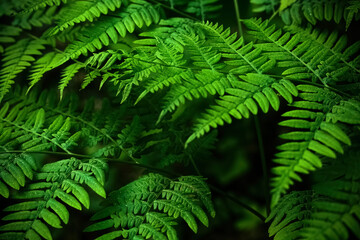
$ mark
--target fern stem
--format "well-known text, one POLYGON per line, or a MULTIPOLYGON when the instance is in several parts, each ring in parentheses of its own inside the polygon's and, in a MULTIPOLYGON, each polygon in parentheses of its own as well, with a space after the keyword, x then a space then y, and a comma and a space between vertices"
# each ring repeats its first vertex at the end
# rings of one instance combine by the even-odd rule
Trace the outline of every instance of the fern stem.
MULTIPOLYGON (((238 2, 237 0, 234 0, 234 5, 236 16, 238 28, 240 36, 243 37, 243 33, 242 29, 241 20, 240 13, 239 9, 238 2)), ((242 41, 242 46, 246 45, 245 44, 245 38, 243 42, 242 41)))
POLYGON ((202 176, 202 175, 199 170, 199 169, 196 164, 192 156, 189 154, 189 158, 192 164, 194 169, 197 174, 197 175, 202 176))
POLYGON ((263 221, 264 223, 266 218, 259 212, 250 206, 246 204, 240 200, 232 194, 231 193, 227 193, 218 188, 217 187, 210 184, 208 184, 211 189, 215 192, 216 192, 221 195, 222 195, 227 198, 231 200, 235 203, 241 206, 256 216, 262 221, 263 221))
POLYGON ((270 190, 269 181, 270 183, 268 172, 267 164, 266 160, 264 147, 259 119, 257 115, 255 115, 254 118, 255 125, 258 143, 259 150, 260 152, 260 156, 263 174, 263 183, 265 191, 265 197, 266 209, 267 217, 270 213, 270 190))
POLYGON ((273 13, 271 17, 269 18, 269 22, 272 21, 273 18, 279 13, 279 9, 278 8, 275 12, 274 10, 274 6, 272 4, 273 9, 273 13))

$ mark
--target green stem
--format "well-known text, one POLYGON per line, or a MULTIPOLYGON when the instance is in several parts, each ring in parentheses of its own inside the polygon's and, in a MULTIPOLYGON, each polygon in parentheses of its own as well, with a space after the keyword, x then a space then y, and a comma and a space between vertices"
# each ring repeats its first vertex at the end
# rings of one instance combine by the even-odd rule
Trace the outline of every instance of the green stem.
POLYGON ((263 181, 265 192, 266 211, 267 215, 268 216, 270 212, 270 189, 269 182, 270 182, 268 174, 268 170, 265 156, 265 152, 264 147, 259 119, 257 115, 254 115, 254 119, 257 137, 258 141, 258 145, 260 153, 261 164, 262 166, 263 176, 264 180, 263 181))
POLYGON ((253 208, 241 201, 236 197, 232 194, 231 193, 227 193, 212 185, 208 184, 211 189, 215 192, 219 193, 219 194, 224 196, 229 199, 241 206, 256 216, 262 221, 263 221, 264 223, 266 218, 259 212, 253 208))
POLYGON ((195 171, 197 174, 197 175, 202 176, 202 175, 199 170, 199 169, 196 164, 192 156, 190 154, 188 155, 191 162, 195 171))
MULTIPOLYGON (((236 16, 237 23, 240 36, 243 37, 243 33, 242 29, 241 20, 239 8, 237 0, 234 0, 234 5, 236 16)), ((242 45, 244 46, 245 42, 244 40, 242 45)))

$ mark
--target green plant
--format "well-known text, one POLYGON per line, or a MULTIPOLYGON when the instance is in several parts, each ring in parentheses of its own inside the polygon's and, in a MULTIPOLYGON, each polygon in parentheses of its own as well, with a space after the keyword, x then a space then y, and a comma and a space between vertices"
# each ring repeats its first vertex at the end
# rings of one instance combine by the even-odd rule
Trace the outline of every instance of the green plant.
MULTIPOLYGON (((251 0, 251 8, 266 19, 255 17, 255 13, 247 12, 249 19, 241 19, 238 0, 234 3, 238 32, 210 20, 222 15, 220 10, 225 1, 211 0, 146 0, 1 0, 0 5, 1 28, 0 45, 1 61, 0 82, 0 194, 6 203, 0 229, 0 239, 41 239, 64 238, 63 232, 50 233, 55 228, 61 228, 74 218, 72 208, 83 211, 84 216, 93 215, 84 231, 87 237, 102 239, 175 239, 188 237, 187 229, 206 237, 201 225, 216 229, 211 225, 216 212, 221 219, 231 220, 224 198, 229 200, 258 217, 268 228, 269 235, 275 239, 360 239, 360 184, 359 145, 360 103, 359 88, 360 42, 353 36, 359 16, 360 1, 320 0, 251 0), (251 163, 243 160, 249 150, 241 139, 250 133, 248 122, 236 120, 254 118, 259 152, 256 156, 263 171, 245 190, 255 188, 260 201, 248 204, 250 197, 238 197, 215 186, 222 185, 227 188, 246 172, 256 172, 245 167, 251 163), (279 124, 281 130, 273 133, 283 139, 271 164, 264 150, 275 140, 262 136, 272 130, 258 116, 279 124), (233 143, 225 127, 226 123, 231 130, 241 129, 233 143), (282 112, 281 121, 272 111, 282 112), (210 194, 215 195, 215 207, 210 194), (232 143, 234 147, 225 153, 232 143)), ((226 224, 214 223, 222 229, 226 224)), ((252 228, 260 228, 256 222, 252 228)))

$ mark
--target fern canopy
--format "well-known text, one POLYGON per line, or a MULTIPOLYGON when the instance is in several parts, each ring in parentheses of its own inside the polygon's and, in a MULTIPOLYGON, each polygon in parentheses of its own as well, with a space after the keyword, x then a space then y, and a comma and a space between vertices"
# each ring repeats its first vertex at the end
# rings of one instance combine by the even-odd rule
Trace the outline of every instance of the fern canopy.
POLYGON ((355 36, 360 17, 358 0, 252 0, 248 2, 209 0, 0 0, 0 197, 4 204, 3 217, 0 226, 0 239, 44 239, 67 238, 65 225, 75 222, 85 238, 110 239, 187 239, 197 232, 200 238, 243 238, 237 234, 257 233, 262 240, 267 234, 277 240, 301 239, 340 240, 360 238, 359 181, 360 91, 360 40, 355 36), (261 220, 253 220, 243 209, 261 220))

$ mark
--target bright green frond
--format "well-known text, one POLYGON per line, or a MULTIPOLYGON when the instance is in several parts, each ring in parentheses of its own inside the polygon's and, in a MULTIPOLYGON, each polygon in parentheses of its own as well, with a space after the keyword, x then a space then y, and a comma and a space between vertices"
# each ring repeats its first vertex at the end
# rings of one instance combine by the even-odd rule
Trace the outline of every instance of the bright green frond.
POLYGON ((125 5, 129 4, 127 0, 101 0, 91 1, 87 0, 85 1, 72 1, 64 7, 61 10, 56 16, 57 22, 57 26, 54 27, 47 32, 47 36, 56 35, 59 31, 63 31, 69 27, 81 22, 88 21, 93 22, 94 20, 102 15, 107 15, 110 11, 114 11, 122 6, 123 4, 125 5))
POLYGON ((53 52, 49 52, 42 57, 36 60, 32 66, 30 70, 29 81, 30 79, 29 88, 30 89, 42 79, 45 73, 61 65, 67 61, 68 59, 62 54, 53 52))
POLYGON ((301 93, 299 94, 300 100, 293 103, 292 106, 296 108, 283 114, 284 117, 290 118, 279 123, 280 126, 291 127, 294 131, 282 134, 280 137, 289 141, 277 147, 280 151, 273 161, 281 165, 271 169, 275 176, 272 180, 272 204, 275 205, 280 198, 281 194, 286 193, 290 186, 294 184, 294 180, 301 181, 300 174, 308 174, 309 172, 322 167, 322 161, 323 157, 334 158, 338 157, 336 153, 340 154, 344 153, 343 144, 351 145, 351 142, 347 133, 348 125, 360 124, 360 103, 352 99, 346 100, 331 91, 308 85, 297 86, 301 93))
POLYGON ((144 26, 148 26, 159 21, 160 16, 157 10, 151 5, 144 2, 142 5, 133 3, 120 11, 115 12, 113 15, 102 18, 97 21, 90 27, 81 32, 78 40, 68 46, 65 51, 66 55, 72 58, 76 58, 82 54, 86 55, 88 51, 93 52, 97 49, 100 49, 104 46, 108 46, 112 42, 117 43, 119 38, 125 37, 128 32, 130 33, 134 32, 136 27, 141 28, 144 26))
POLYGON ((342 37, 338 38, 336 33, 328 34, 324 33, 319 35, 317 31, 307 37, 301 32, 292 35, 288 32, 283 33, 280 29, 276 29, 275 25, 268 26, 268 21, 264 21, 252 19, 245 21, 246 26, 250 29, 249 33, 264 43, 255 44, 255 47, 264 51, 269 58, 277 61, 278 67, 286 69, 281 73, 287 78, 297 80, 301 80, 308 79, 314 81, 321 81, 324 85, 338 80, 344 74, 348 74, 351 79, 356 79, 359 75, 359 66, 357 62, 351 62, 351 56, 356 53, 359 48, 359 43, 354 44, 346 49, 346 38, 342 37))
POLYGON ((192 134, 188 139, 185 146, 195 139, 200 137, 210 130, 210 128, 217 128, 218 125, 222 126, 225 122, 229 124, 232 122, 232 116, 238 119, 249 118, 251 114, 257 115, 259 109, 265 113, 267 113, 270 106, 276 111, 279 109, 280 103, 279 95, 291 104, 293 101, 293 96, 297 96, 298 92, 294 84, 287 80, 283 79, 278 80, 266 75, 250 73, 244 76, 240 76, 240 80, 233 75, 228 75, 233 86, 226 89, 226 94, 216 101, 216 105, 211 106, 203 116, 197 120, 192 134))
POLYGON ((39 51, 43 49, 45 42, 41 40, 33 40, 25 38, 10 46, 6 48, 2 60, 2 67, 0 71, 0 102, 2 100, 13 84, 16 76, 23 71, 29 66, 31 62, 35 60, 34 56, 43 54, 39 51))

